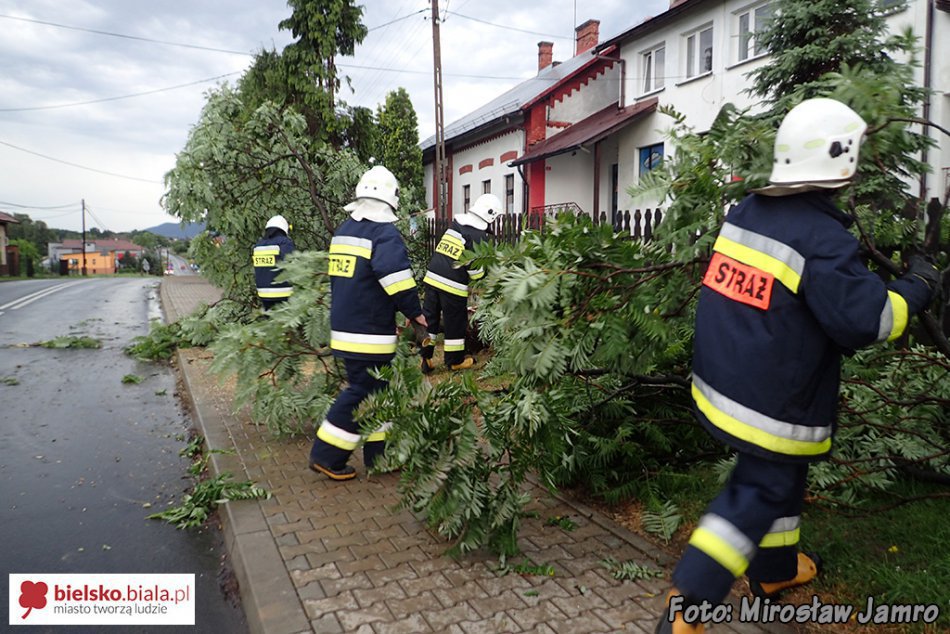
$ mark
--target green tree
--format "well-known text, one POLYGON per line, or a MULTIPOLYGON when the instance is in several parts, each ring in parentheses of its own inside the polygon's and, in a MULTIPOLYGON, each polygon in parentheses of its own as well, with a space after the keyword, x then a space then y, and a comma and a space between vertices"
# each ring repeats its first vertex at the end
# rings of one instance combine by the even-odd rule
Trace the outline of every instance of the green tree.
POLYGON ((256 304, 249 254, 254 243, 262 236, 265 219, 280 212, 294 227, 293 238, 299 249, 324 249, 342 216, 342 207, 348 202, 362 167, 352 149, 335 149, 343 124, 338 120, 334 100, 341 83, 334 60, 339 55, 351 55, 367 31, 360 21, 363 9, 349 0, 290 0, 291 16, 280 23, 280 29, 290 30, 297 39, 280 53, 265 50, 256 56, 254 64, 238 83, 237 90, 224 85, 210 92, 199 123, 193 128, 173 170, 166 175, 165 207, 183 220, 204 221, 208 231, 192 240, 191 253, 210 280, 224 289, 226 296, 247 305, 256 304))
POLYGON ((350 0, 287 0, 292 10, 291 16, 279 23, 280 30, 289 30, 296 39, 279 53, 264 51, 258 55, 252 67, 240 81, 240 93, 248 99, 248 113, 266 101, 272 101, 280 107, 292 107, 306 118, 308 134, 339 145, 343 130, 336 112, 336 98, 342 82, 335 61, 338 55, 350 56, 368 31, 361 21, 363 9, 350 0))
POLYGON ((808 2, 797 0, 775 0, 771 3, 772 13, 776 18, 770 27, 757 34, 756 46, 763 46, 771 56, 768 63, 750 72, 752 92, 780 104, 791 98, 807 98, 825 95, 825 89, 818 83, 823 74, 839 72, 843 67, 861 66, 881 76, 894 68, 894 60, 888 55, 896 49, 887 39, 887 25, 878 12, 878 0, 815 0, 808 2))
POLYGON ((277 213, 283 214, 294 227, 292 235, 299 249, 326 249, 334 229, 342 218, 342 208, 351 197, 361 166, 351 151, 336 151, 310 136, 303 116, 290 109, 281 109, 271 102, 265 102, 248 115, 240 95, 226 85, 211 92, 198 124, 193 128, 173 170, 167 174, 164 204, 170 212, 185 220, 206 222, 207 231, 192 240, 192 254, 210 280, 225 291, 226 296, 248 305, 255 303, 250 255, 252 247, 262 234, 266 219, 277 213))
POLYGON ((411 213, 425 208, 422 153, 419 143, 418 120, 407 91, 401 87, 388 93, 384 104, 380 105, 377 113, 379 148, 376 155, 376 161, 390 169, 400 183, 402 202, 411 213))
POLYGON ((34 271, 39 269, 41 259, 43 257, 36 244, 30 241, 23 239, 10 239, 9 244, 18 248, 20 260, 20 274, 32 276, 34 271))
POLYGON ((49 228, 44 221, 39 220, 35 221, 27 214, 15 213, 13 215, 18 222, 9 224, 7 227, 8 235, 11 240, 16 239, 25 240, 35 245, 40 253, 44 254, 48 252, 48 243, 57 241, 57 236, 55 231, 49 228))
MULTIPOLYGON (((776 125, 788 108, 809 96, 830 96, 848 103, 871 124, 858 179, 840 194, 840 206, 860 220, 858 234, 884 276, 899 271, 899 252, 918 243, 922 228, 915 201, 904 181, 921 170, 917 153, 926 142, 907 128, 923 93, 913 85, 912 69, 880 51, 910 53, 914 39, 907 34, 881 42, 883 18, 865 4, 780 0, 767 39, 771 56, 763 67, 764 108, 755 116, 726 105, 709 130, 695 131, 671 108, 670 143, 676 150, 640 189, 670 202, 650 244, 620 240, 609 228, 565 217, 541 234, 527 233, 517 245, 476 250, 475 262, 488 268, 475 319, 495 352, 487 369, 503 386, 486 392, 465 384, 415 382, 413 365, 399 366, 393 389, 375 395, 366 415, 371 425, 394 419, 392 461, 405 465, 401 482, 404 503, 426 513, 431 525, 464 549, 488 543, 507 553, 517 528, 516 498, 499 491, 484 496, 484 482, 500 482, 512 488, 529 469, 551 486, 570 481, 610 500, 636 494, 656 513, 669 508, 663 501, 691 465, 728 455, 693 422, 688 387, 695 295, 726 209, 768 178, 776 125), (837 51, 832 65, 814 63, 817 49, 837 51), (786 32, 798 34, 791 50, 780 49, 786 32), (849 7, 864 6, 862 20, 848 20, 849 7), (795 77, 778 91, 771 90, 774 78, 795 77), (826 22, 833 25, 834 47, 826 39, 826 22), (491 477, 472 466, 488 464, 491 477)), ((949 434, 944 423, 950 398, 950 366, 946 352, 918 345, 911 348, 877 347, 846 363, 837 460, 813 469, 812 492, 830 502, 861 503, 869 491, 892 488, 906 466, 950 476, 949 434)), ((946 342, 928 328, 932 341, 945 351, 946 342)), ((946 267, 946 251, 932 250, 946 267)))
POLYGON ((362 163, 369 164, 378 151, 378 130, 377 123, 372 110, 366 107, 357 106, 348 108, 348 119, 345 132, 344 145, 352 149, 362 163))

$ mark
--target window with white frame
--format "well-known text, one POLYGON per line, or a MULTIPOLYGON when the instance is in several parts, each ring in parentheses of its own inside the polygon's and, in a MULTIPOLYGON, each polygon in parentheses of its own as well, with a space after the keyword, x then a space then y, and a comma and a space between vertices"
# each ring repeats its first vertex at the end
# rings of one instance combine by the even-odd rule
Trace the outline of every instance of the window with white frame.
POLYGON ((773 7, 771 3, 767 2, 750 8, 736 14, 737 18, 738 51, 737 60, 740 62, 765 53, 765 48, 756 35, 763 31, 773 14, 773 7))
POLYGON ((482 182, 482 192, 483 194, 487 194, 491 193, 491 180, 485 180, 483 181, 482 182))
POLYGON ((665 45, 662 44, 642 54, 643 93, 648 93, 659 89, 664 86, 665 72, 665 45))
POLYGON ((466 184, 467 185, 463 185, 463 211, 468 212, 470 207, 471 197, 471 190, 470 185, 466 184))
POLYGON ((514 209, 514 174, 505 175, 505 213, 513 213, 514 209))
POLYGON ((713 47, 713 28, 711 24, 686 36, 686 77, 689 78, 712 71, 713 47))

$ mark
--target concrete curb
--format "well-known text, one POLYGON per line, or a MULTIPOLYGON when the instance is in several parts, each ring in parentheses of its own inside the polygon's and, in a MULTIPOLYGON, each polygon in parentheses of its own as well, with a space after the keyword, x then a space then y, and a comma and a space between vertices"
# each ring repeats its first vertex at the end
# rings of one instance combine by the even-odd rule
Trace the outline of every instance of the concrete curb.
MULTIPOLYGON (((238 581, 240 594, 249 630, 252 634, 295 634, 312 631, 306 613, 268 526, 259 502, 252 500, 230 502, 219 506, 218 510, 225 546, 238 581)), ((208 449, 228 452, 210 454, 209 469, 214 477, 228 472, 238 479, 246 479, 248 475, 230 435, 224 417, 215 410, 211 399, 202 397, 199 387, 189 372, 189 358, 180 350, 176 350, 175 359, 185 394, 181 395, 190 402, 195 424, 204 437, 208 449)), ((184 316, 178 314, 168 296, 165 283, 160 285, 160 297, 167 324, 184 316)))
MULTIPOLYGON (((309 620, 257 500, 227 502, 218 508, 225 543, 237 579, 249 630, 255 634, 294 634, 311 631, 309 620)), ((229 434, 222 416, 204 399, 196 398, 194 382, 188 373, 188 361, 180 351, 175 356, 196 423, 205 439, 208 449, 236 452, 236 448, 229 434)), ((229 472, 239 480, 249 477, 237 453, 213 453, 210 459, 210 470, 214 476, 229 472)))

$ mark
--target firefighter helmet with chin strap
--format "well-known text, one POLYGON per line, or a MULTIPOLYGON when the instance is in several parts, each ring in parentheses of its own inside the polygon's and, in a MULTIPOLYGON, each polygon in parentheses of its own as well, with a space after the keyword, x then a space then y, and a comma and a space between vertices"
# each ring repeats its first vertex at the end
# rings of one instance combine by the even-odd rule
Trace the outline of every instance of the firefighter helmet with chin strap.
POLYGON ((265 229, 272 228, 276 228, 282 230, 287 235, 289 235, 290 226, 287 220, 281 215, 275 215, 270 218, 265 225, 265 229))
POLYGON ((495 194, 486 193, 481 195, 474 203, 468 213, 474 215, 490 224, 499 216, 505 213, 500 200, 495 194))
POLYGON ((830 189, 844 186, 856 173, 860 145, 867 126, 866 122, 848 106, 837 100, 826 98, 814 98, 803 101, 788 112, 780 125, 775 138, 773 167, 769 180, 771 186, 761 189, 760 193, 779 195, 814 189, 830 189))
POLYGON ((385 202, 395 211, 398 206, 398 183, 394 175, 384 166, 378 165, 373 167, 363 174, 356 187, 356 199, 369 198, 385 202))

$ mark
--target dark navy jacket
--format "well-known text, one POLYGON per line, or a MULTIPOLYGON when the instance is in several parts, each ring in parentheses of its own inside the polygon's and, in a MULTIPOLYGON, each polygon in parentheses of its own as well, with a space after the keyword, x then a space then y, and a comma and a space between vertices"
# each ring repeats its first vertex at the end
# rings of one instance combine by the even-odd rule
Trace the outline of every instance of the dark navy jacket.
POLYGON ((468 283, 484 276, 483 269, 467 269, 457 263, 464 250, 471 249, 474 245, 487 239, 487 232, 467 225, 463 225, 454 220, 451 226, 442 236, 431 259, 423 282, 429 285, 454 295, 468 297, 468 283))
POLYGON ((263 238, 255 245, 252 257, 252 263, 254 267, 255 280, 258 296, 263 300, 277 301, 287 299, 292 293, 292 285, 287 282, 274 282, 279 272, 275 264, 281 261, 295 249, 293 241, 279 229, 268 228, 263 238))
POLYGON ((749 196, 728 213, 703 282, 697 308, 692 391, 698 418, 713 435, 738 450, 787 461, 812 461, 829 453, 836 422, 841 355, 878 341, 894 339, 903 333, 910 317, 926 307, 931 293, 924 282, 912 276, 885 283, 865 266, 859 254, 859 243, 847 230, 850 221, 824 193, 812 192, 783 197, 749 196))
POLYGON ((401 235, 393 224, 347 218, 332 237, 329 253, 329 274, 331 278, 331 348, 335 356, 357 359, 378 359, 391 357, 396 351, 396 310, 411 319, 418 317, 422 312, 410 266, 407 249, 401 235))

